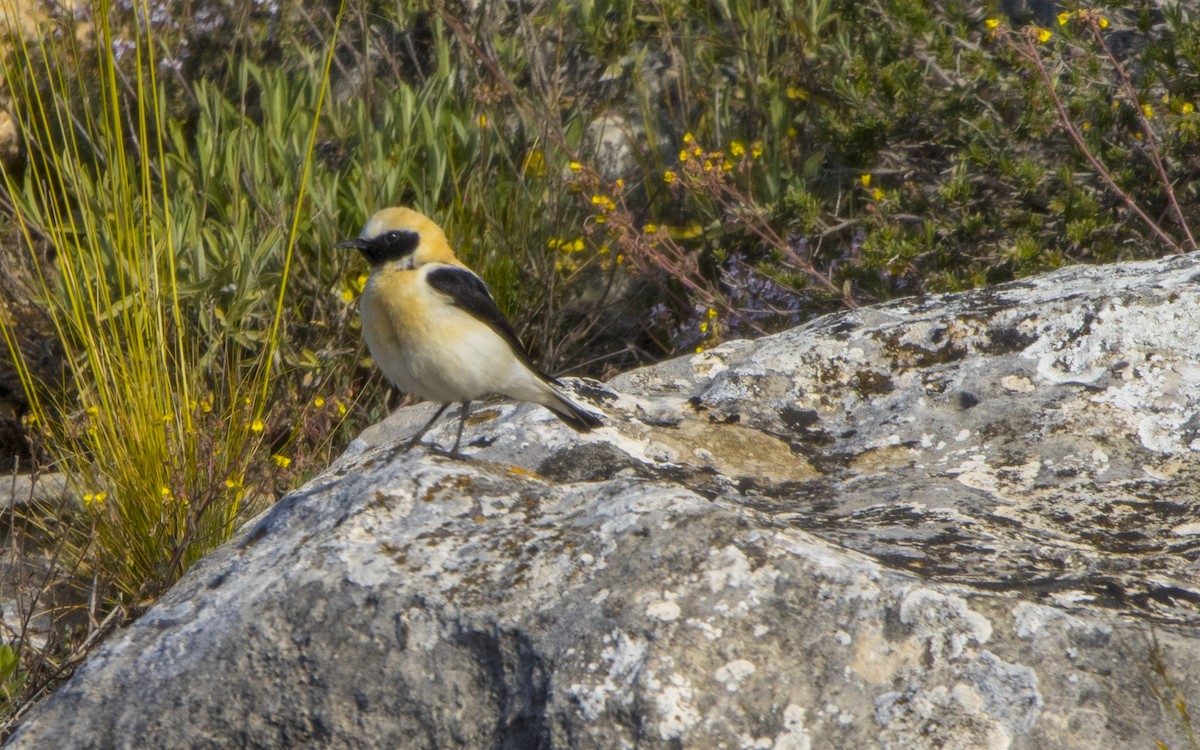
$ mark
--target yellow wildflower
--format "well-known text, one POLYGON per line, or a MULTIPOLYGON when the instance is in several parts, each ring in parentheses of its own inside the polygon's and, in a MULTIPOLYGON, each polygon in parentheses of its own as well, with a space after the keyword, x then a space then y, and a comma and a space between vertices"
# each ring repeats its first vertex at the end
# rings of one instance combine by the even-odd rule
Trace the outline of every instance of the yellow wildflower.
POLYGON ((1058 14, 1057 18, 1059 25, 1065 25, 1069 21, 1071 14, 1068 12, 1063 12, 1058 14))
POLYGON ((264 428, 264 424, 261 419, 255 418, 250 426, 251 431, 257 433, 262 432, 264 428))
POLYGON ((488 119, 486 114, 479 114, 479 123, 480 127, 486 127, 488 123, 488 119))
POLYGON ((323 407, 325 403, 325 399, 321 396, 316 396, 313 401, 313 406, 317 408, 323 407))
POLYGON ((714 168, 711 159, 707 159, 704 164, 705 171, 710 171, 714 168))
POLYGON ((582 167, 581 163, 577 161, 570 161, 568 167, 573 172, 577 172, 581 171, 582 167))
POLYGON ((345 405, 338 400, 336 407, 338 414, 343 416, 347 413, 347 409, 345 405))
POLYGON ((733 168, 733 164, 728 161, 722 161, 722 171, 731 171, 733 168))
POLYGON ((224 485, 229 489, 236 489, 242 486, 242 481, 241 477, 231 477, 224 480, 224 485))
POLYGON ((796 87, 789 86, 786 91, 787 98, 794 100, 807 100, 809 96, 808 92, 804 89, 796 87))
POLYGON ((863 187, 869 187, 871 182, 872 176, 869 174, 863 174, 860 178, 861 183, 863 187))
POLYGON ((615 204, 611 199, 606 196, 600 195, 595 195, 591 197, 591 202, 605 210, 611 211, 615 209, 615 204))
POLYGON ((1184 114, 1190 114, 1194 112, 1194 105, 1189 102, 1185 102, 1181 107, 1181 112, 1184 114))
POLYGON ((708 308, 706 312, 707 319, 715 318, 718 314, 717 310, 712 308, 708 308))
POLYGON ((1153 118, 1154 114, 1153 108, 1149 103, 1141 105, 1141 109, 1144 115, 1148 119, 1153 118))
POLYGON ((751 151, 751 155, 753 159, 758 159, 762 155, 763 151, 763 145, 761 141, 756 141, 752 144, 751 151))
POLYGON ((90 417, 94 417, 98 416, 99 412, 98 408, 94 406, 90 406, 85 409, 87 415, 90 417))
POLYGON ((1106 17, 1101 16, 1096 20, 1100 28, 1107 28, 1109 22, 1106 17))
POLYGON ((1052 37, 1052 33, 1050 30, 1043 28, 1034 26, 1033 28, 1039 43, 1045 43, 1052 37))
POLYGON ((743 156, 745 152, 745 146, 741 141, 735 140, 730 143, 730 152, 732 156, 739 157, 743 156))
POLYGON ((643 226, 643 232, 647 234, 651 234, 656 233, 658 230, 657 224, 649 223, 643 226))
POLYGON ((681 149, 679 156, 679 160, 682 164, 682 162, 687 162, 689 158, 689 152, 685 149, 681 149))
POLYGON ((687 132, 683 137, 683 142, 688 144, 693 143, 695 139, 691 133, 687 132))
POLYGON ((279 454, 274 454, 272 458, 275 464, 281 468, 286 468, 290 465, 291 461, 289 457, 279 454))
POLYGON ((571 245, 571 251, 576 253, 581 252, 584 248, 584 242, 581 238, 577 238, 571 245))
POLYGON ((541 176, 545 174, 544 161, 544 157, 541 151, 537 150, 533 150, 528 155, 522 171, 527 174, 531 173, 537 176, 541 176))
POLYGON ((990 30, 994 30, 1000 25, 1000 21, 995 18, 989 18, 985 20, 985 26, 990 30))
POLYGON ((666 184, 671 184, 675 183, 677 179, 677 175, 672 171, 664 171, 663 179, 666 184))
POLYGON ((871 193, 873 199, 877 201, 884 197, 884 192, 878 188, 874 188, 871 193))

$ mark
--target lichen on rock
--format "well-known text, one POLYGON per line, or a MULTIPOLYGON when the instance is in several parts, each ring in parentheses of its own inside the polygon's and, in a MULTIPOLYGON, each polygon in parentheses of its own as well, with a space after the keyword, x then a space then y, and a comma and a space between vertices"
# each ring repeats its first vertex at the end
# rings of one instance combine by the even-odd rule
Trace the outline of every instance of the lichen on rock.
MULTIPOLYGON (((198 736, 215 746, 484 747, 992 748, 1186 746, 1186 729, 1167 720, 1154 679, 1168 679, 1181 696, 1200 695, 1196 560, 1200 550, 1197 438, 1200 390, 1194 331, 1200 330, 1200 267, 1192 256, 1152 262, 1072 269, 990 290, 892 303, 838 314, 760 341, 739 341, 623 375, 606 384, 571 384, 605 413, 605 427, 577 436, 537 406, 503 404, 479 412, 466 429, 464 461, 425 445, 407 454, 392 451, 429 413, 421 408, 403 410, 365 434, 330 470, 253 522, 230 544, 198 565, 144 617, 95 654, 11 739, 12 747, 192 746, 198 736)), ((449 419, 426 437, 446 444, 458 425, 449 419)))

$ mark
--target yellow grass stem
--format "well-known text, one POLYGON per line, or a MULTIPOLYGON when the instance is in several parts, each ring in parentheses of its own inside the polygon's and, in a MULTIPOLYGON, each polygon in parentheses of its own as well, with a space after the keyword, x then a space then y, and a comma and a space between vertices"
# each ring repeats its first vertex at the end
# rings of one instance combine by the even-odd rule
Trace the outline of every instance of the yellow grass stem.
POLYGON ((270 373, 278 346, 278 337, 282 319, 286 291, 294 254, 296 237, 319 126, 321 113, 328 89, 329 78, 340 29, 346 8, 347 0, 341 0, 334 27, 325 58, 315 112, 304 155, 298 190, 288 237, 282 274, 273 317, 269 333, 261 377, 259 404, 255 412, 255 418, 261 417, 265 407, 267 391, 270 381, 270 373))
MULTIPOLYGON (((256 461, 269 463, 269 452, 263 452, 263 422, 307 181, 345 2, 340 7, 322 74, 320 94, 307 145, 271 326, 253 366, 238 355, 237 345, 197 334, 208 311, 202 303, 185 305, 179 272, 181 239, 190 247, 237 234, 204 233, 204 207, 183 214, 202 217, 190 235, 175 225, 175 204, 192 196, 173 195, 169 158, 191 158, 190 152, 169 153, 165 139, 174 124, 167 119, 152 30, 142 20, 150 17, 148 0, 138 0, 131 29, 132 69, 122 70, 114 50, 118 35, 109 1, 97 0, 92 8, 94 43, 88 48, 68 33, 44 33, 36 50, 12 28, 13 52, 2 64, 17 103, 18 126, 30 148, 22 176, 0 167, 12 214, 27 249, 39 299, 64 349, 64 383, 38 383, 23 358, 11 324, 0 317, 0 327, 49 454, 61 465, 85 506, 84 544, 77 550, 86 569, 116 587, 125 602, 136 602, 174 580, 193 561, 231 535, 253 490, 245 479, 256 461), (80 71, 94 73, 93 100, 79 90, 88 83, 80 71), (47 242, 57 255, 51 265, 36 253, 47 242)), ((228 248, 231 259, 248 249, 228 248)))

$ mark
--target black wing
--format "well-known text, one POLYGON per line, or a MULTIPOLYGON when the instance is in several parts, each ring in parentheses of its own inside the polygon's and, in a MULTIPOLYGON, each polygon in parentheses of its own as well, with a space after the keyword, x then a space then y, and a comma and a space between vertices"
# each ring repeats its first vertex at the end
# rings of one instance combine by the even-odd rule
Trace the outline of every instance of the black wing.
POLYGON ((428 283, 437 291, 448 296, 453 304, 487 325, 508 343, 516 356, 533 372, 545 380, 557 384, 556 380, 542 372, 532 361, 512 326, 499 309, 482 279, 467 269, 454 266, 444 266, 431 270, 426 276, 428 283))

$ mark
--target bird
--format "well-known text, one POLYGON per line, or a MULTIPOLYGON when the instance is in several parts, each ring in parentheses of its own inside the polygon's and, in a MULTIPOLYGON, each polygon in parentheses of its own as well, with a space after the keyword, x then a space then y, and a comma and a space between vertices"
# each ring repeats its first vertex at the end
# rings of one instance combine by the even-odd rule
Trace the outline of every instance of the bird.
POLYGON ((472 401, 494 394, 543 405, 573 430, 584 433, 603 424, 598 415, 575 404, 562 390, 561 383, 538 368, 495 302, 485 282, 456 256, 443 231, 430 217, 410 208, 397 206, 379 210, 368 219, 357 238, 338 243, 337 247, 358 249, 371 268, 359 302, 362 331, 373 360, 391 383, 404 392, 442 405, 404 448, 410 451, 452 403, 462 403, 461 419, 451 455, 457 455, 472 401))

